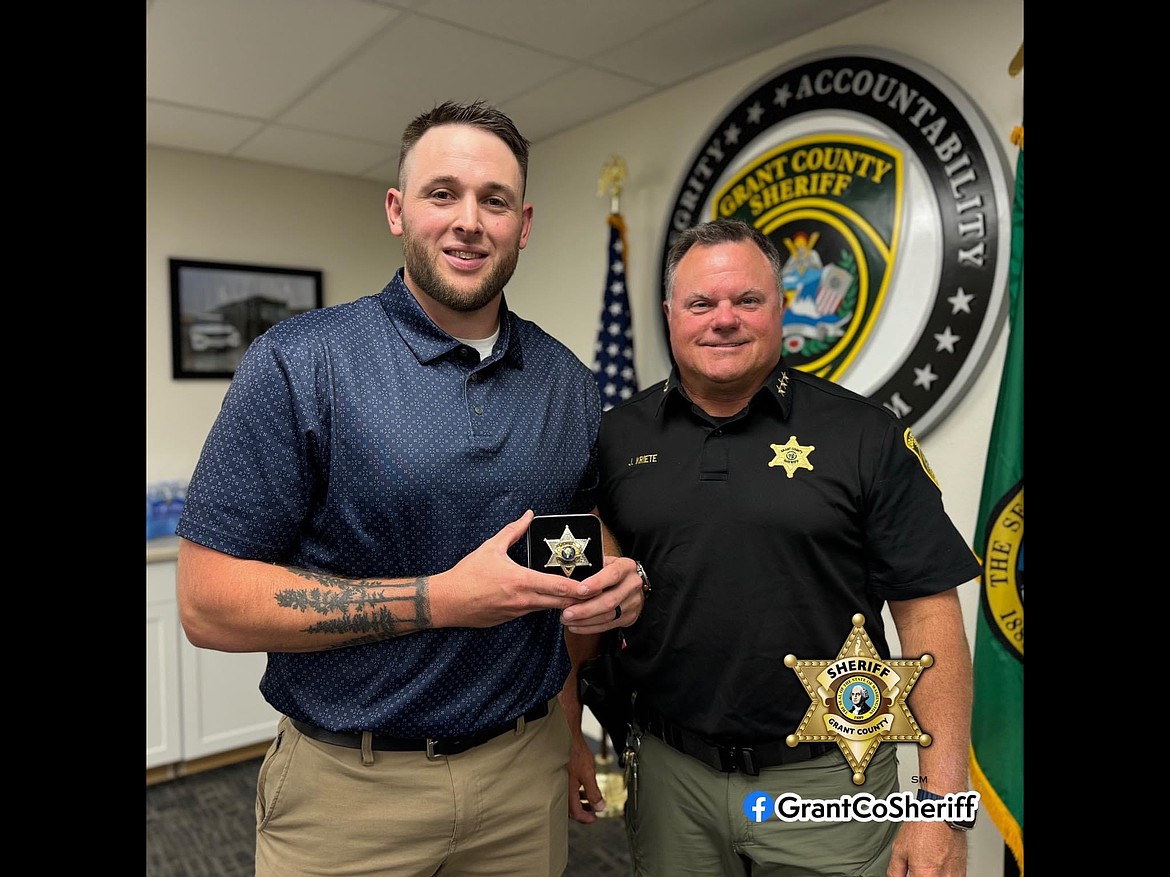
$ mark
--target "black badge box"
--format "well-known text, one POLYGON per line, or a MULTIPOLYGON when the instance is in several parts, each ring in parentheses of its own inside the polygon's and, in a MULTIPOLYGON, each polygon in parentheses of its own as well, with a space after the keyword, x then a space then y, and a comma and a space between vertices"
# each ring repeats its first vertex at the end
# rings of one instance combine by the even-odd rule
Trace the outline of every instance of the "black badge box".
POLYGON ((603 550, 600 519, 591 514, 538 515, 531 523, 527 534, 528 566, 533 570, 565 576, 583 581, 603 568, 603 550))

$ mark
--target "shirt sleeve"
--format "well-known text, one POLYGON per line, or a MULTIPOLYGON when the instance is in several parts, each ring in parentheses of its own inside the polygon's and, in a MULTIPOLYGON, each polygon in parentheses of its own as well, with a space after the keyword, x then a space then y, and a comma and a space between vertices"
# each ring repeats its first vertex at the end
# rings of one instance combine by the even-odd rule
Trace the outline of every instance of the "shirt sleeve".
POLYGON ((955 527, 944 507, 941 489, 921 449, 909 428, 893 420, 886 432, 879 459, 877 475, 867 503, 867 543, 870 553, 870 590, 887 601, 908 599, 942 592, 978 577, 982 569, 969 544, 955 527))
POLYGON ((300 356, 300 363, 279 347, 269 331, 250 345, 229 387, 221 409, 205 443, 191 480, 184 511, 176 531, 180 536, 234 556, 273 562, 290 558, 315 492, 322 484, 321 474, 328 437, 314 385, 314 369, 300 356))

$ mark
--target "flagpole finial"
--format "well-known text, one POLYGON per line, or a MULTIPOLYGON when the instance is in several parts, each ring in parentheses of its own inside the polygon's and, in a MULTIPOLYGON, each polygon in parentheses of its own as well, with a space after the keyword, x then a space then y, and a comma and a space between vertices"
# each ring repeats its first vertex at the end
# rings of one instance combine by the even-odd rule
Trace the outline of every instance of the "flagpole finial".
POLYGON ((620 212, 620 198, 624 182, 628 174, 626 163, 619 155, 611 154, 604 163, 599 181, 598 195, 608 194, 611 199, 611 213, 616 214, 620 212))

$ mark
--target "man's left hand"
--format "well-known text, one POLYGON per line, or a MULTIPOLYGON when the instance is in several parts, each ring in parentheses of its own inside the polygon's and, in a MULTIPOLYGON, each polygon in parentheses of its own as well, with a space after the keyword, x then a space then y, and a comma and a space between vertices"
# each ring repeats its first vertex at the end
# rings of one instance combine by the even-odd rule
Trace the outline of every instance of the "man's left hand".
POLYGON ((596 766, 592 752, 582 735, 575 733, 568 766, 569 817, 580 823, 590 824, 597 821, 598 815, 604 811, 606 805, 596 779, 596 766))
POLYGON ((941 822, 904 822, 896 836, 890 861, 887 871, 887 877, 964 877, 967 873, 968 845, 966 832, 956 830, 941 822))
POLYGON ((613 628, 630 626, 640 617, 644 604, 643 580, 634 561, 630 558, 605 556, 605 568, 581 582, 579 589, 579 602, 563 610, 561 614, 562 624, 572 633, 585 635, 602 633, 613 628))

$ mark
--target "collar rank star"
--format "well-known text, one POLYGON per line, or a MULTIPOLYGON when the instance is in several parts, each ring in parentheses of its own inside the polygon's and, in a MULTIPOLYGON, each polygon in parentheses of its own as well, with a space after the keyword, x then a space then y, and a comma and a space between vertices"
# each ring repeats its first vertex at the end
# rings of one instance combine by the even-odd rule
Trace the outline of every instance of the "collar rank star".
POLYGON ((796 469, 806 469, 812 472, 814 468, 808 460, 808 455, 815 450, 815 446, 803 446, 798 443, 794 434, 785 445, 771 444, 770 446, 776 456, 768 463, 769 467, 783 466, 789 479, 793 478, 796 469))
POLYGON ((559 539, 544 539, 551 552, 550 558, 544 568, 559 567, 565 576, 572 576, 574 569, 578 566, 586 567, 592 565, 585 555, 585 549, 591 538, 578 539, 574 537, 567 524, 562 535, 559 539))

